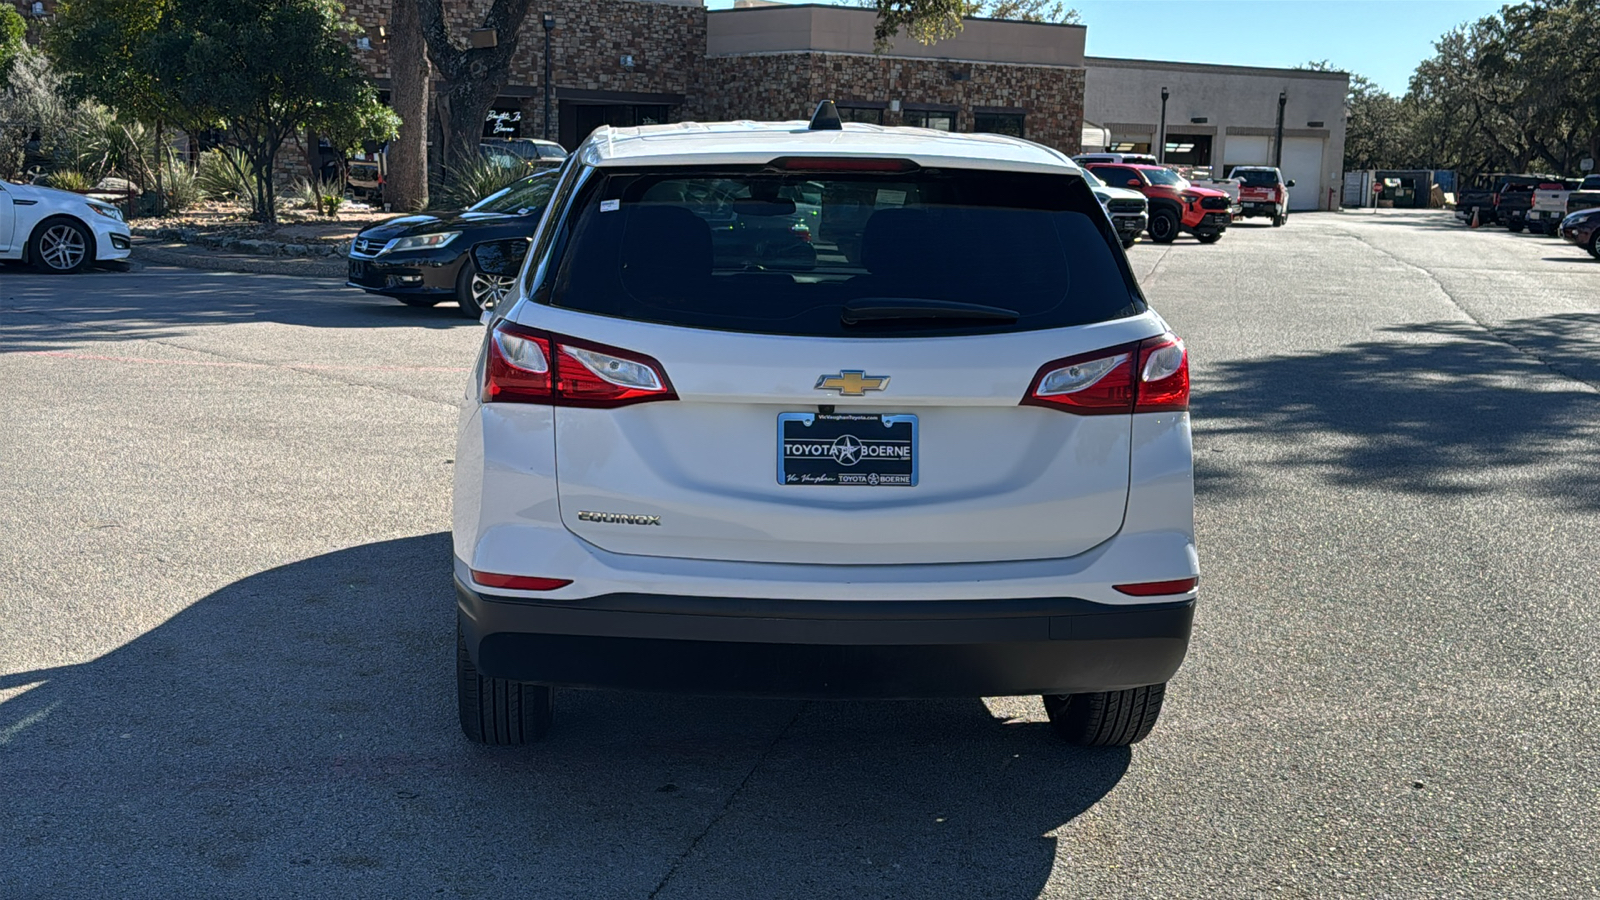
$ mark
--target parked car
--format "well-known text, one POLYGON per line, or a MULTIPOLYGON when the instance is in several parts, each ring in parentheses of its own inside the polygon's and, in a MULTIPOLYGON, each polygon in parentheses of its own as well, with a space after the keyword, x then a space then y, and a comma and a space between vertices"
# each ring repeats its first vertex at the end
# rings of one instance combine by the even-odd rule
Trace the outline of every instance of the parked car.
POLYGON ((1585 248, 1596 258, 1600 260, 1600 205, 1571 213, 1563 220, 1559 227, 1559 234, 1566 241, 1585 248))
POLYGON ((552 141, 524 138, 503 138, 499 139, 485 139, 480 142, 479 151, 485 158, 495 160, 505 164, 520 164, 535 168, 558 168, 568 155, 566 150, 559 144, 552 141))
POLYGON ((463 314, 475 318, 504 299, 512 285, 510 278, 480 271, 470 252, 481 243, 511 239, 531 239, 557 180, 557 170, 546 170, 523 178, 506 188, 480 200, 463 212, 399 217, 365 229, 354 238, 349 254, 348 285, 373 293, 393 297, 410 306, 427 307, 455 298, 463 314))
POLYGON ((1089 170, 1083 169, 1083 175, 1113 223, 1124 249, 1131 248, 1148 226, 1148 202, 1142 193, 1133 190, 1108 186, 1089 170))
POLYGON ((1186 347, 1147 304, 1094 194, 1065 155, 1019 139, 841 123, 825 101, 809 129, 782 122, 597 129, 566 168, 557 203, 520 270, 527 289, 487 331, 459 423, 453 517, 458 703, 462 731, 475 742, 517 745, 546 733, 557 686, 834 698, 1042 694, 1054 730, 1078 745, 1128 745, 1148 735, 1186 649, 1197 588, 1186 347), (818 194, 814 255, 749 255, 749 245, 707 217, 698 197, 730 194, 736 217, 788 219, 805 189, 818 194))
POLYGON ((1456 216, 1464 222, 1470 222, 1476 213, 1480 225, 1498 224, 1497 202, 1500 193, 1506 184, 1515 179, 1531 184, 1539 180, 1532 176, 1503 173, 1479 174, 1464 182, 1457 195, 1456 216))
POLYGON ((1600 174, 1585 176, 1577 189, 1567 196, 1567 214, 1590 208, 1600 207, 1600 174))
POLYGON ((1201 243, 1215 243, 1231 223, 1230 198, 1224 192, 1194 186, 1171 170, 1163 167, 1143 165, 1089 165, 1089 169, 1108 185, 1131 188, 1144 194, 1149 203, 1149 230, 1152 240, 1157 243, 1171 243, 1181 231, 1193 234, 1201 243))
POLYGON ((387 180, 386 159, 383 154, 375 154, 375 159, 350 159, 347 163, 347 190, 353 198, 376 205, 383 204, 384 187, 387 180))
POLYGON ((1289 191, 1295 184, 1294 180, 1285 181, 1279 169, 1265 166, 1239 166, 1232 169, 1231 176, 1241 183, 1241 216, 1246 218, 1260 216, 1268 217, 1274 227, 1280 227, 1287 222, 1289 191))
POLYGON ((1514 233, 1523 231, 1527 226, 1527 217, 1532 205, 1534 191, 1540 189, 1559 189, 1561 185, 1559 177, 1548 175, 1521 175, 1506 177, 1494 199, 1497 222, 1514 233))
POLYGON ((1108 152, 1086 153, 1074 157, 1074 162, 1081 166, 1085 166, 1093 164, 1119 164, 1162 165, 1155 156, 1149 154, 1108 152))
POLYGON ((1526 217, 1527 228, 1532 233, 1558 235, 1560 224, 1567 214, 1569 197, 1579 185, 1578 180, 1564 180, 1560 182, 1549 182, 1538 185, 1532 193, 1531 204, 1526 217))
POLYGON ((121 211, 114 205, 71 192, 39 186, 0 182, 0 260, 17 260, 30 263, 40 271, 53 274, 72 274, 93 263, 124 259, 131 254, 131 233, 121 211))

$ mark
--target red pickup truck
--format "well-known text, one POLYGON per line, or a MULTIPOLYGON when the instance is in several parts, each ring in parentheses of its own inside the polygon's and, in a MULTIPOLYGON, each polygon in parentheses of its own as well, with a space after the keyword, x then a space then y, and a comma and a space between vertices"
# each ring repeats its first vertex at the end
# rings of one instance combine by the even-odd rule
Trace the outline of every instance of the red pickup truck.
POLYGON ((1277 168, 1261 166, 1238 166, 1231 171, 1230 177, 1240 181, 1240 202, 1243 209, 1240 217, 1269 216, 1274 227, 1279 227, 1286 223, 1290 189, 1296 183, 1292 180, 1285 181, 1277 168))
POLYGON ((1131 188, 1145 194, 1149 204, 1149 234, 1155 243, 1171 243, 1181 231, 1193 234, 1202 243, 1215 243, 1231 223, 1230 197, 1224 192, 1192 185, 1172 170, 1160 166, 1121 164, 1091 164, 1087 167, 1109 186, 1131 188))

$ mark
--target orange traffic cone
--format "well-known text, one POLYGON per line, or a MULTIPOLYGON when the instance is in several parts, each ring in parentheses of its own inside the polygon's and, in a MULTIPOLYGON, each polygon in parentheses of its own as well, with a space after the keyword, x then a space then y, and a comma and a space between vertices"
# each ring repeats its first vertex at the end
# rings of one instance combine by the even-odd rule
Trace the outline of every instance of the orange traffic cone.
POLYGON ((1475 206, 1473 212, 1469 227, 1474 228, 1480 227, 1479 214, 1480 208, 1475 206))

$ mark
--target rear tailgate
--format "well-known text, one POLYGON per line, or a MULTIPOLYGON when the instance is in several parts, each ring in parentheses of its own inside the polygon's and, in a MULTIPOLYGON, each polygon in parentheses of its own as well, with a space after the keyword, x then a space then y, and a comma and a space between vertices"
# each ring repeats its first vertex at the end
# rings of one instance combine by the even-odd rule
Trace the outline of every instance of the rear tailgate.
POLYGON ((618 409, 561 408, 555 411, 560 507, 564 525, 595 545, 619 553, 771 562, 918 563, 1052 558, 1076 555, 1113 536, 1121 526, 1127 494, 1131 416, 1081 416, 1020 404, 1039 366, 1052 359, 1125 343, 1162 332, 1153 316, 1084 329, 977 337, 852 342, 700 332, 686 336, 658 326, 629 326, 623 340, 661 361, 679 400, 618 409), (830 376, 848 379, 851 371, 886 384, 857 398, 815 387, 830 376), (906 453, 912 458, 877 461, 870 453, 906 453), (839 475, 856 477, 857 484, 836 484, 839 475))

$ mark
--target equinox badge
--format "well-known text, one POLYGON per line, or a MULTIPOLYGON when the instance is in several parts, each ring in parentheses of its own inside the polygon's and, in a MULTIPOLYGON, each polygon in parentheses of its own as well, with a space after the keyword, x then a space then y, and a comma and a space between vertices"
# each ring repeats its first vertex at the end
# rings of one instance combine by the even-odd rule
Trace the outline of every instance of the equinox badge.
POLYGON ((643 525, 661 526, 660 515, 642 515, 587 511, 578 511, 578 520, 614 524, 643 525))
POLYGON ((890 376, 870 376, 865 374, 864 370, 843 370, 839 374, 820 376, 815 386, 816 390, 837 390, 841 396, 864 396, 866 391, 880 391, 885 389, 890 380, 890 376))

